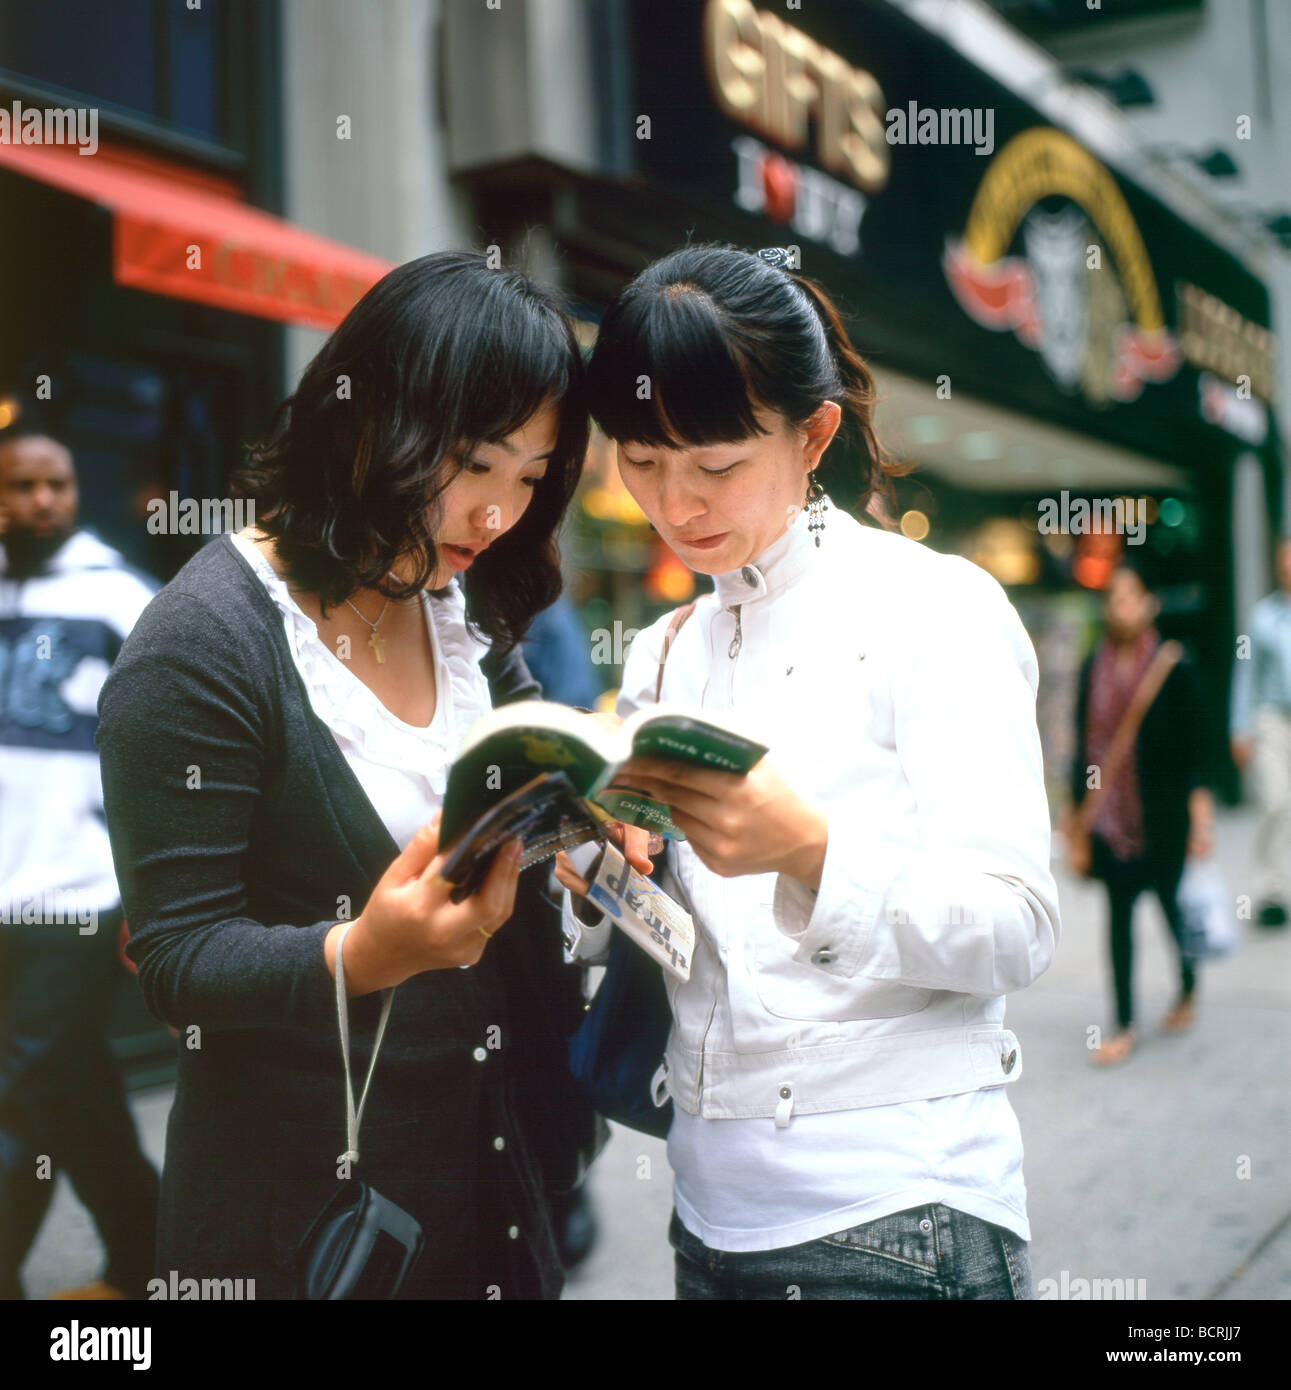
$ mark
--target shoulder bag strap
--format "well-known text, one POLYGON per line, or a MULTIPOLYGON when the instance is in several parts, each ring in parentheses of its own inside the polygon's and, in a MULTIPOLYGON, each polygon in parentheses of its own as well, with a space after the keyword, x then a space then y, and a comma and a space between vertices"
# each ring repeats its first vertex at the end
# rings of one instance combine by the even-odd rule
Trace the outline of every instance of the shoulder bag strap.
POLYGON ((1119 771, 1149 708, 1163 686, 1170 672, 1182 657, 1183 649, 1177 641, 1171 640, 1162 644, 1144 673, 1120 722, 1114 732, 1104 759, 1100 787, 1089 792, 1083 800, 1076 815, 1076 825, 1079 833, 1089 833, 1099 802, 1119 771))
POLYGON ((660 698, 665 665, 671 646, 681 628, 696 608, 697 599, 689 604, 679 608, 674 612, 663 641, 655 689, 655 702, 658 703, 660 698))

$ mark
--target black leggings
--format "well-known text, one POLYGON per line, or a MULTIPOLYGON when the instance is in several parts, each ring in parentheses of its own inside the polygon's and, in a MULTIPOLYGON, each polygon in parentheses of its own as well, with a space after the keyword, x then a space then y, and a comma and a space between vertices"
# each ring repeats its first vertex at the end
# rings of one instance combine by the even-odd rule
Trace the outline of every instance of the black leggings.
POLYGON ((1177 900, 1177 891, 1183 865, 1165 866, 1145 858, 1124 861, 1116 859, 1106 842, 1097 834, 1092 839, 1092 876, 1103 881, 1107 889, 1109 902, 1109 940, 1118 1024, 1123 1029, 1133 1025, 1132 980, 1132 911, 1139 894, 1149 888, 1155 891, 1164 912, 1178 955, 1182 996, 1191 996, 1196 984, 1193 963, 1184 955, 1182 919, 1177 900))

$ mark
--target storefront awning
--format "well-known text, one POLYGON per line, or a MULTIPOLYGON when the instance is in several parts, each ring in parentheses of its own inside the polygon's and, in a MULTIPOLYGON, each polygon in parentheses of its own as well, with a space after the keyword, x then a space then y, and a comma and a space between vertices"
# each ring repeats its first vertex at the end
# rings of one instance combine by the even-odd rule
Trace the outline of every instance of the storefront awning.
POLYGON ((74 146, 0 144, 0 166, 110 209, 113 214, 113 275, 121 285, 266 318, 328 330, 336 326, 361 295, 392 267, 391 263, 313 233, 238 200, 233 185, 197 178, 185 167, 100 146, 94 155, 81 155, 74 146))

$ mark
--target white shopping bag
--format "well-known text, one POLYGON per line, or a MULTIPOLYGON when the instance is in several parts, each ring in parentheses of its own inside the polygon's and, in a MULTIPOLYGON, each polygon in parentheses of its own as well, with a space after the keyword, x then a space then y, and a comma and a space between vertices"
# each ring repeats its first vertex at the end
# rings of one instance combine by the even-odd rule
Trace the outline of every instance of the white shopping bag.
POLYGON ((1183 923, 1184 955, 1193 960, 1231 955, 1237 948, 1239 938, 1235 905, 1212 855, 1202 859, 1188 858, 1180 881, 1177 897, 1183 923))

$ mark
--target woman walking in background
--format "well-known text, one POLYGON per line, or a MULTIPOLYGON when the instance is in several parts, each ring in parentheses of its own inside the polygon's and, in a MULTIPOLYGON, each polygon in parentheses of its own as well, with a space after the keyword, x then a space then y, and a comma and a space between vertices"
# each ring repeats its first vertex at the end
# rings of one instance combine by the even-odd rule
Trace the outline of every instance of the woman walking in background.
POLYGON ((1160 1025, 1164 1033, 1180 1033, 1191 1027, 1195 1016, 1196 970, 1184 952, 1183 927, 1177 894, 1186 856, 1210 853, 1214 801, 1203 781, 1200 759, 1200 697, 1194 668, 1177 643, 1163 643, 1154 622, 1161 606, 1141 567, 1124 562, 1113 572, 1106 589, 1106 634, 1082 666, 1077 703, 1076 747, 1071 780, 1072 805, 1063 814, 1073 868, 1102 881, 1108 893, 1109 949, 1118 1031, 1090 1053, 1095 1065, 1114 1065, 1126 1060, 1137 1042, 1133 996, 1132 914, 1138 895, 1149 888, 1157 893, 1178 959, 1179 995, 1160 1025))

